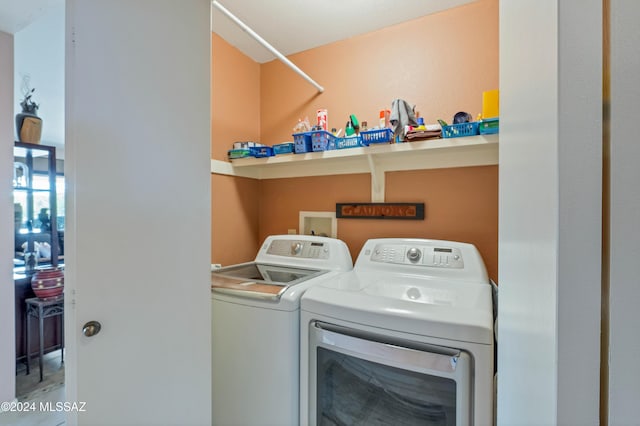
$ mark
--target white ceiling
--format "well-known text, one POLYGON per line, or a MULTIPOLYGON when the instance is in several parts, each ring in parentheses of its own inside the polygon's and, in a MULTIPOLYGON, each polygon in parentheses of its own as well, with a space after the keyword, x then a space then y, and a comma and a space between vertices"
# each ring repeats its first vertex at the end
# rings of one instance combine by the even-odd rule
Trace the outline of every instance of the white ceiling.
MULTIPOLYGON (((267 1, 245 0, 218 0, 223 6, 284 55, 288 55, 383 28, 389 26, 471 2, 476 0, 271 0, 267 1)), ((275 59, 274 55, 257 42, 213 6, 212 21, 212 30, 248 56, 261 63, 275 59)))
MULTIPOLYGON (((267 1, 247 0, 218 0, 223 6, 284 55, 288 55, 369 32, 472 2, 477 0, 271 0, 267 1)), ((40 18, 41 22, 63 6, 65 0, 0 0, 0 31, 12 34, 18 33, 40 18)), ((275 56, 245 32, 215 7, 212 7, 212 30, 245 54, 260 63, 271 61, 275 56)), ((50 137, 51 144, 63 144, 64 138, 62 122, 57 134, 50 137)), ((46 96, 45 86, 39 88, 39 96, 46 96)), ((47 99, 45 105, 57 105, 56 101, 47 99)), ((54 122, 64 118, 53 117, 54 122)), ((47 131, 55 130, 49 125, 47 131)))
MULTIPOLYGON (((475 0, 274 0, 267 1, 245 0, 220 0, 222 5, 282 53, 287 55, 344 39, 468 3, 475 0)), ((0 31, 13 34, 21 30, 46 12, 47 8, 56 3, 56 0, 0 0, 0 31)), ((261 63, 274 59, 273 55, 214 7, 212 14, 212 30, 248 56, 261 63)))
MULTIPOLYGON (((337 41, 471 2, 476 0, 277 0, 264 1, 248 0, 220 0, 222 5, 282 53, 287 55, 337 41)), ((0 31, 13 34, 21 30, 46 12, 47 8, 56 3, 55 0, 0 0, 0 31)), ((213 31, 253 59, 260 63, 272 60, 274 56, 225 16, 217 9, 213 7, 212 20, 213 31)))
POLYGON ((44 14, 49 6, 55 2, 52 0, 0 0, 0 30, 7 33, 14 34, 30 24, 44 14))

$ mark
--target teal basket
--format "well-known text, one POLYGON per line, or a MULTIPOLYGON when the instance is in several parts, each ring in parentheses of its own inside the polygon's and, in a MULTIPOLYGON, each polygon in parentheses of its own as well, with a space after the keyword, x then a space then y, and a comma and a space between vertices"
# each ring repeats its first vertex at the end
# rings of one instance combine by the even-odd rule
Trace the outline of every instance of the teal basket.
POLYGON ((442 127, 442 138, 452 138, 479 135, 479 122, 469 122, 467 123, 462 123, 445 126, 442 127))
POLYGON ((494 134, 499 133, 499 118, 490 118, 488 119, 484 119, 479 122, 479 132, 481 135, 494 134))
POLYGON ((234 149, 228 150, 227 154, 229 159, 234 159, 250 157, 251 153, 249 149, 248 148, 246 149, 234 149))
POLYGON ((286 142, 286 143, 277 144, 273 145, 274 154, 278 155, 283 154, 294 153, 295 149, 295 144, 290 142, 286 142))
POLYGON ((336 138, 335 145, 336 149, 343 149, 361 147, 368 146, 363 143, 361 136, 351 136, 353 137, 336 138))

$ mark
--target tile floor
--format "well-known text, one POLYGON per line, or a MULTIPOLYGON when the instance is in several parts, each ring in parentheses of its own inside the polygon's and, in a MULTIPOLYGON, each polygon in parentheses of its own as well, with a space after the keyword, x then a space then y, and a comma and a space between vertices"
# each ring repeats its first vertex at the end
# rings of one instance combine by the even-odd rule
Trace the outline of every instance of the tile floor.
POLYGON ((57 402, 65 402, 64 367, 61 363, 60 351, 55 351, 44 356, 44 381, 39 383, 39 370, 37 358, 32 358, 30 375, 26 375, 26 365, 19 365, 16 377, 16 394, 19 403, 28 403, 28 408, 35 408, 35 411, 23 412, 6 412, 0 413, 0 426, 59 426, 65 424, 65 413, 45 409, 52 406, 57 402))

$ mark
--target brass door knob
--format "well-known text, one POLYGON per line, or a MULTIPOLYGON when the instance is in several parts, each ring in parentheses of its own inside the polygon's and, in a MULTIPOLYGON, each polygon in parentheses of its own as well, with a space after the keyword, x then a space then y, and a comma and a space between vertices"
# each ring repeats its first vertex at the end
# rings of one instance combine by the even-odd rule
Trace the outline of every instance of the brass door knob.
POLYGON ((88 321, 83 327, 82 332, 84 336, 89 337, 93 336, 97 334, 98 334, 101 329, 101 325, 99 322, 95 321, 88 321))

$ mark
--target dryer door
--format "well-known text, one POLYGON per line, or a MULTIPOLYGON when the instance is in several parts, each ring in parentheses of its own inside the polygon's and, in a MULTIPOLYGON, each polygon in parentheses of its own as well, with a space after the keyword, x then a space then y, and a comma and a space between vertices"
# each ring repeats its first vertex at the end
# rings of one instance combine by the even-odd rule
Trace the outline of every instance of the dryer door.
POLYGON ((469 425, 471 417, 471 403, 472 359, 468 352, 416 342, 410 342, 316 321, 310 327, 309 425, 345 424, 370 426, 395 424, 408 425, 469 425))

